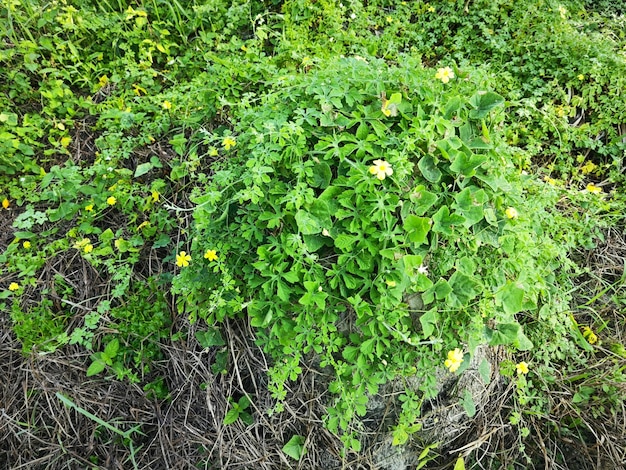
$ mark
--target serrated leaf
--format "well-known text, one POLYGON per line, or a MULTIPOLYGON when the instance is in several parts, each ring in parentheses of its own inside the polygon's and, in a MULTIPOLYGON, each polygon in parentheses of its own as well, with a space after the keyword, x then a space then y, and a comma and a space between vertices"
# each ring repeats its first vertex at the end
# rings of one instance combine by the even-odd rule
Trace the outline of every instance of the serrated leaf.
POLYGON ((465 224, 465 218, 455 213, 451 214, 447 206, 442 206, 433 216, 433 225, 432 230, 435 232, 443 233, 447 235, 452 235, 455 227, 465 224))
POLYGON ((305 440, 303 436, 295 435, 283 446, 282 451, 287 455, 295 460, 299 461, 305 452, 304 443, 305 440))
POLYGON ((115 338, 109 342, 106 346, 103 353, 104 356, 111 359, 115 357, 117 354, 119 350, 119 339, 115 338))

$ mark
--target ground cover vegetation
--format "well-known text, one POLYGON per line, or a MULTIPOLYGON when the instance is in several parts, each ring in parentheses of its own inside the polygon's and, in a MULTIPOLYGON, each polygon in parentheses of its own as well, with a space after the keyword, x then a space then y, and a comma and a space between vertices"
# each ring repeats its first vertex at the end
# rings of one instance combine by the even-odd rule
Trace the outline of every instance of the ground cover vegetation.
POLYGON ((0 466, 14 468, 618 468, 626 462, 624 367, 626 363, 624 181, 626 136, 626 48, 624 7, 615 2, 551 1, 333 1, 50 1, 8 0, 0 8, 2 43, 0 54, 0 291, 2 391, 0 405, 0 466), (446 435, 426 429, 452 427, 452 422, 430 423, 437 402, 464 415, 458 431, 446 435), (384 442, 415 456, 402 466, 388 458, 384 442), (471 376, 486 392, 479 397, 458 385, 471 376), (372 418, 374 401, 384 400, 385 415, 372 418))

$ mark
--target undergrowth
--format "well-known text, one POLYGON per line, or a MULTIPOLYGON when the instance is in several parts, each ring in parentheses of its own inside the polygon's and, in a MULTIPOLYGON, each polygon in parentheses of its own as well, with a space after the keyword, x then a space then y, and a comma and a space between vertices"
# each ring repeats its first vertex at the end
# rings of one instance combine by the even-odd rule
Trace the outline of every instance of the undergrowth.
MULTIPOLYGON (((588 434, 587 414, 597 419, 618 414, 624 390, 623 258, 609 274, 598 273, 588 253, 600 253, 611 233, 623 231, 623 165, 626 119, 623 15, 605 2, 535 0, 523 4, 505 1, 270 1, 116 2, 12 0, 0 6, 0 182, 1 218, 0 304, 26 354, 50 354, 75 345, 86 351, 85 376, 140 384, 156 400, 172 399, 165 380, 152 372, 168 344, 194 340, 187 331, 172 328, 178 314, 198 324, 195 339, 206 348, 227 348, 220 331, 230 319, 243 319, 270 362, 267 386, 273 403, 269 413, 284 416, 283 402, 309 363, 328 378, 325 425, 353 451, 360 451, 360 420, 367 412, 368 401, 388 383, 402 383, 402 410, 391 428, 394 444, 405 444, 421 428, 421 404, 437 396, 442 375, 464 373, 480 346, 502 346, 507 356, 498 364, 480 363, 480 376, 487 383, 494 369, 516 388, 506 419, 520 434, 519 452, 530 453, 536 416, 552 419, 558 394, 567 390, 567 421, 542 428, 547 435, 588 434)), ((252 420, 246 395, 230 398, 230 424, 243 417, 252 420)), ((221 349, 212 370, 216 376, 230 373, 235 366, 221 349)), ((300 435, 283 451, 293 458, 301 456, 306 444, 300 435)), ((469 416, 476 411, 471 395, 460 402, 469 416)))

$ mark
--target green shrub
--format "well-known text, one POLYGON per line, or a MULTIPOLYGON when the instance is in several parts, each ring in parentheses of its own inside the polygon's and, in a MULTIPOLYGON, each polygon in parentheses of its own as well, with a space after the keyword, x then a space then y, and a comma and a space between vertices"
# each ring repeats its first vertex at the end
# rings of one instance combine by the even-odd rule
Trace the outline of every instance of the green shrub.
MULTIPOLYGON (((286 396, 285 380, 296 380, 303 360, 311 357, 334 377, 328 389, 337 397, 326 422, 331 430, 347 430, 353 417, 365 414, 367 397, 394 377, 419 376, 422 392, 427 398, 436 392, 436 369, 443 364, 448 351, 458 348, 466 352, 461 371, 478 344, 504 344, 521 351, 534 347, 525 334, 521 314, 544 326, 550 322, 549 339, 560 354, 571 355, 567 286, 561 285, 570 264, 565 258, 568 249, 589 237, 584 230, 569 234, 571 222, 551 209, 562 194, 557 188, 519 172, 513 150, 503 143, 497 129, 503 117, 503 97, 476 87, 475 78, 456 70, 457 77, 445 85, 435 78, 435 73, 407 57, 402 66, 391 67, 379 60, 343 59, 324 62, 307 74, 280 77, 258 105, 239 110, 233 134, 213 136, 215 144, 224 143, 211 182, 195 191, 194 228, 189 246, 179 258, 181 272, 174 284, 180 309, 211 324, 233 316, 247 315, 260 343, 275 361, 270 374, 272 394, 279 400, 286 396)), ((419 411, 407 406, 411 416, 399 417, 408 428, 419 411)))

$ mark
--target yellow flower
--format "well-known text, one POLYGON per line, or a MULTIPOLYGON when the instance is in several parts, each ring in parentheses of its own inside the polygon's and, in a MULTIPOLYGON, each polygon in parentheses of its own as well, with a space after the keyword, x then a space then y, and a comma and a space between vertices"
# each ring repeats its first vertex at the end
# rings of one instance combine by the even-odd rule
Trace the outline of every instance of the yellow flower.
POLYGON ((439 68, 436 73, 435 78, 439 79, 440 80, 445 84, 455 77, 454 73, 450 67, 446 67, 442 68, 439 68))
POLYGON ((217 156, 218 154, 218 152, 216 148, 215 147, 211 147, 209 150, 209 156, 217 156))
POLYGON ((580 168, 582 173, 586 175, 594 171, 597 167, 597 165, 590 161, 588 161, 580 168))
POLYGON ((2 206, 4 209, 8 209, 8 208, 10 204, 8 199, 6 197, 2 202, 2 206))
POLYGON ((580 74, 576 77, 581 81, 583 81, 585 78, 586 77, 582 74, 580 74))
POLYGON ((160 193, 157 191, 155 190, 151 192, 152 201, 154 202, 158 202, 160 197, 160 193))
POLYGON ((214 261, 218 259, 218 256, 216 250, 207 250, 204 255, 204 258, 208 259, 210 262, 214 261))
POLYGON ((23 247, 26 249, 30 249, 31 247, 31 242, 29 241, 24 241, 23 243, 23 247))
POLYGON ((519 375, 526 374, 529 372, 529 368, 527 363, 523 361, 516 365, 517 374, 519 375))
POLYGON ((456 372, 459 368, 463 361, 464 354, 458 347, 453 350, 448 352, 447 358, 444 364, 449 370, 451 372, 456 372))
POLYGON ((383 160, 375 160, 373 165, 369 167, 369 172, 374 175, 380 180, 385 180, 386 176, 390 176, 393 174, 393 170, 390 164, 383 160))
POLYGON ((172 106, 171 102, 170 102, 167 100, 165 100, 162 104, 163 108, 167 110, 170 110, 172 106))
POLYGON ((84 253, 88 253, 92 252, 94 247, 93 246, 91 243, 87 243, 83 248, 84 253))
POLYGON ((385 281, 388 287, 392 288, 396 287, 397 284, 396 281, 391 280, 387 280, 385 281))
POLYGON ((62 138, 60 142, 62 147, 67 148, 71 142, 71 138, 67 136, 62 138))
POLYGON ((146 89, 136 84, 134 84, 132 85, 134 93, 138 96, 141 96, 142 92, 145 96, 147 93, 146 89))
POLYGON ((592 331, 590 327, 586 326, 584 327, 583 328, 583 337, 590 343, 588 344, 593 344, 597 343, 598 339, 594 332, 592 331))
POLYGON ((11 291, 17 291, 19 288, 20 287, 18 283, 14 282, 12 282, 11 284, 10 282, 9 289, 11 291))
POLYGON ((595 184, 590 183, 586 186, 586 190, 591 193, 594 194, 598 194, 603 192, 602 188, 594 185, 595 184))
POLYGON ((90 205, 85 206, 85 210, 89 212, 92 212, 94 207, 94 205, 92 204, 88 204, 90 205))
POLYGON ((229 136, 225 137, 222 143, 223 147, 227 150, 228 150, 236 145, 236 140, 233 138, 229 136))
POLYGON ((101 88, 107 85, 109 81, 108 76, 106 75, 104 75, 99 78, 99 88, 101 88))
POLYGON ((435 8, 432 6, 431 5, 428 9, 428 12, 435 12, 435 8))
POLYGON ((181 251, 180 253, 176 255, 176 265, 180 267, 185 267, 189 266, 191 260, 191 256, 186 253, 185 251, 181 251))
POLYGON ((566 19, 567 11, 567 9, 561 5, 559 5, 558 10, 562 19, 566 19))
POLYGON ((519 213, 518 212, 515 208, 511 207, 508 207, 505 211, 505 215, 510 219, 515 219, 519 217, 519 213))
POLYGON ((106 201, 108 205, 110 205, 112 206, 116 204, 117 200, 114 196, 109 196, 106 201))

